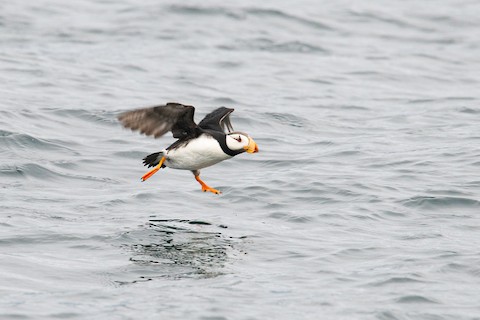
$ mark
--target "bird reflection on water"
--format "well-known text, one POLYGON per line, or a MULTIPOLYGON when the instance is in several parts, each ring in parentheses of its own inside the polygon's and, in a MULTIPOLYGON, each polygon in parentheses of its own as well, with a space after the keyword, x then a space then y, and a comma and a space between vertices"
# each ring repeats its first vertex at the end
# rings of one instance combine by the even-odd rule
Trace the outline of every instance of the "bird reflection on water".
POLYGON ((219 231, 228 227, 221 225, 213 225, 208 222, 192 220, 170 219, 152 219, 147 223, 146 228, 128 232, 123 236, 130 240, 128 244, 124 243, 123 247, 128 249, 133 254, 130 259, 133 263, 132 270, 137 275, 137 279, 130 281, 116 281, 121 284, 132 283, 142 281, 148 281, 158 278, 212 278, 225 273, 224 267, 228 262, 229 258, 238 255, 241 250, 237 248, 245 237, 237 238, 226 236, 219 231), (138 279, 139 273, 144 275, 138 279))

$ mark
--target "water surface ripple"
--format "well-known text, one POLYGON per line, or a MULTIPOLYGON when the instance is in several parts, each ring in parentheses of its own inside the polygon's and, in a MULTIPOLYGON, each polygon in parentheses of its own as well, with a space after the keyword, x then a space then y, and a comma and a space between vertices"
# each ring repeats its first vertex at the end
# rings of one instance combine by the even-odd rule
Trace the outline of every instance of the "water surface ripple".
POLYGON ((321 4, 313 0, 227 3, 215 0, 181 3, 170 1, 7 1, 0 5, 0 238, 0 319, 382 319, 479 319, 478 288, 480 284, 480 192, 479 67, 480 3, 473 1, 414 2, 410 0, 396 3, 339 1, 321 4), (165 169, 143 184, 138 179, 145 171, 140 158, 172 143, 170 135, 154 141, 121 128, 115 116, 124 110, 175 100, 196 106, 197 120, 218 105, 234 107, 233 126, 252 135, 259 144, 259 154, 242 155, 201 172, 204 180, 224 193, 218 196, 202 193, 189 172, 165 169))

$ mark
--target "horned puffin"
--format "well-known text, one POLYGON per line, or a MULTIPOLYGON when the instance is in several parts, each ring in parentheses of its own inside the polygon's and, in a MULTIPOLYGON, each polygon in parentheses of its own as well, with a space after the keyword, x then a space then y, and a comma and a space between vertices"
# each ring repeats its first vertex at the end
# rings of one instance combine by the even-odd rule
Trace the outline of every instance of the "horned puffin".
POLYGON ((258 153, 258 147, 256 143, 248 134, 233 130, 229 116, 235 109, 223 107, 217 108, 210 113, 197 125, 194 121, 195 107, 188 105, 184 105, 180 103, 171 102, 164 105, 138 109, 122 113, 117 117, 124 127, 129 128, 133 131, 140 131, 140 133, 158 138, 170 131, 178 140, 163 150, 146 156, 143 160, 144 166, 155 167, 141 177, 144 182, 162 168, 168 167, 174 169, 190 170, 200 184, 204 192, 208 191, 219 195, 219 190, 210 187, 200 179, 200 169, 205 168, 245 152, 250 153, 258 153))

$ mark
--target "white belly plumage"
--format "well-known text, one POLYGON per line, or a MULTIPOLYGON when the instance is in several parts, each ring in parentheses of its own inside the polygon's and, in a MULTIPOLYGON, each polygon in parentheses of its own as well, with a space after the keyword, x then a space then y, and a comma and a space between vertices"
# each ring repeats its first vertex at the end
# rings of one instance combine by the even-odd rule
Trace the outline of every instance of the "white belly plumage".
POLYGON ((219 144, 213 137, 205 136, 200 136, 199 138, 191 140, 186 146, 166 151, 165 149, 163 154, 167 157, 164 163, 167 167, 178 169, 191 170, 198 170, 210 166, 232 157, 224 153, 219 144))

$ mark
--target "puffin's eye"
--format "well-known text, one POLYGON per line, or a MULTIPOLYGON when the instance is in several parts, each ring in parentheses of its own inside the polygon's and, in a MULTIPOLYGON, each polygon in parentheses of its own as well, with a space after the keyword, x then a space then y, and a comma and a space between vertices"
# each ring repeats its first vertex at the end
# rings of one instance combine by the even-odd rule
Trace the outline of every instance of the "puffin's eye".
POLYGON ((239 142, 241 142, 242 141, 241 136, 237 136, 239 137, 234 139, 237 140, 239 142))

